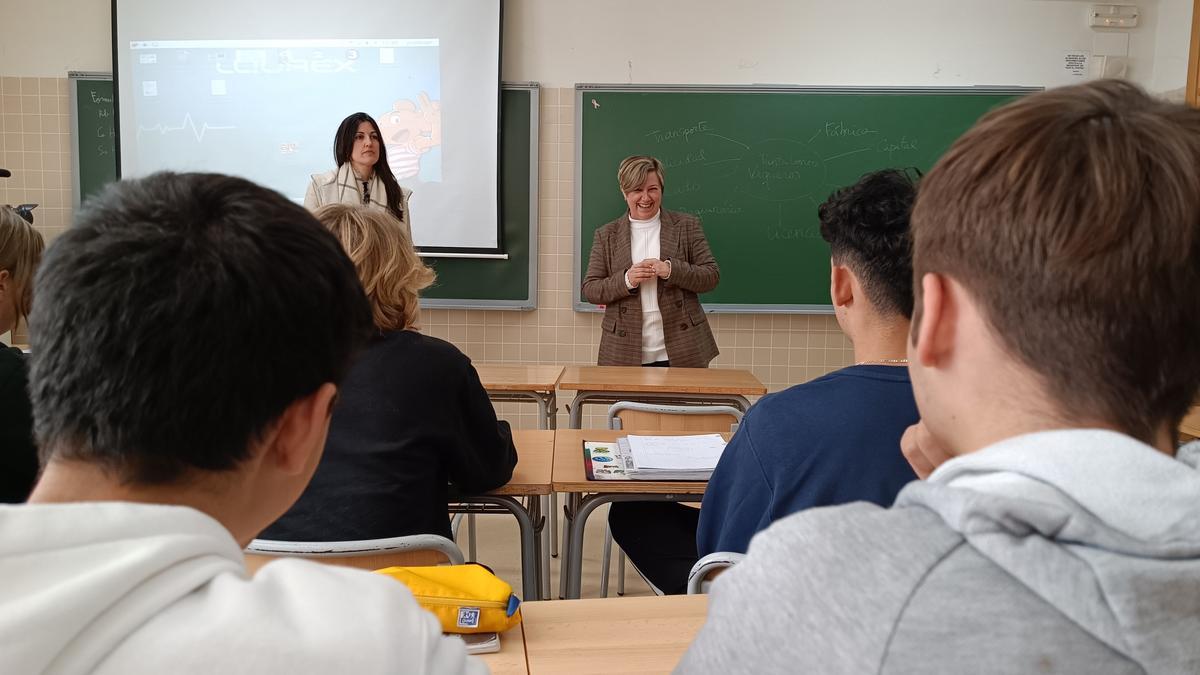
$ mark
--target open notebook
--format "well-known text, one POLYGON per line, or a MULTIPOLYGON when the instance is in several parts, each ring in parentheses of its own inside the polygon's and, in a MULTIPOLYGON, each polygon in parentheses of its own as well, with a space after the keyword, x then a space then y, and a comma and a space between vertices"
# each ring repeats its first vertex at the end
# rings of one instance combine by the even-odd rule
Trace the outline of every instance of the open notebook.
POLYGON ((709 479, 725 447, 725 440, 718 434, 681 436, 631 436, 619 438, 615 443, 607 442, 585 441, 583 445, 585 467, 589 480, 605 480, 704 481, 709 479))

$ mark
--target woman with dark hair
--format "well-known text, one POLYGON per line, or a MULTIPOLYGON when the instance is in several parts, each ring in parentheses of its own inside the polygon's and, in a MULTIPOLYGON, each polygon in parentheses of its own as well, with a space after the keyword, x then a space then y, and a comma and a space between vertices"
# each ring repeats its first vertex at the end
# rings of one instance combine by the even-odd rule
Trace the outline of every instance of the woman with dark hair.
POLYGON ((356 112, 342 121, 335 135, 334 152, 337 168, 328 172, 312 175, 303 204, 311 210, 330 204, 352 204, 388 211, 410 231, 408 199, 412 191, 399 186, 387 159, 386 150, 378 124, 371 116, 364 112, 356 112))

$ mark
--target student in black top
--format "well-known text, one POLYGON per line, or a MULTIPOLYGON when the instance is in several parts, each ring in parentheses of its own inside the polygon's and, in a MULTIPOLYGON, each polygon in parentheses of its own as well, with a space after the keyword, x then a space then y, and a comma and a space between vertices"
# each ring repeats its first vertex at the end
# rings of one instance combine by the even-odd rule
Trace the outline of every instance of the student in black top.
POLYGON ((470 360, 452 344, 415 331, 419 317, 418 292, 433 283, 435 273, 421 262, 405 229, 389 213, 336 203, 316 210, 315 215, 338 238, 354 263, 371 305, 377 334, 342 383, 320 465, 303 495, 287 513, 261 534, 259 538, 292 541, 329 541, 371 539, 416 534, 451 536, 447 507, 450 487, 463 494, 478 494, 508 483, 517 459, 508 424, 499 420, 470 360))
MULTIPOLYGON (((25 501, 36 481, 39 465, 32 432, 32 415, 27 386, 27 366, 21 349, 0 345, 0 503, 19 503, 25 501)), ((33 274, 44 248, 43 237, 11 207, 0 205, 0 334, 9 332, 27 315, 30 307, 33 274)))

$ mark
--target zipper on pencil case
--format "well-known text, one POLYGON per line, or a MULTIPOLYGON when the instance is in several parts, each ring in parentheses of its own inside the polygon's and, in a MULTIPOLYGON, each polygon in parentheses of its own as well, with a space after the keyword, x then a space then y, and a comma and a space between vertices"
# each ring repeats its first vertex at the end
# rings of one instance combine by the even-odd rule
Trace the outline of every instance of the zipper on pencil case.
POLYGON ((446 598, 417 595, 414 596, 419 603, 429 604, 433 605, 490 608, 508 608, 509 601, 501 601, 446 598))

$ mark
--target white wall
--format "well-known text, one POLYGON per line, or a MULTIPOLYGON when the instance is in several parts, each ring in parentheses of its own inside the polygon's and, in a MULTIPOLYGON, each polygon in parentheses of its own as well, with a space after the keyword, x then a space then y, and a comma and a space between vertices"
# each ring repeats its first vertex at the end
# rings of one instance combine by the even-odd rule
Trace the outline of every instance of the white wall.
MULTIPOLYGON (((505 78, 540 81, 546 86, 570 86, 577 82, 632 83, 771 83, 844 85, 1053 85, 1064 81, 1062 63, 1064 50, 1091 50, 1094 32, 1086 23, 1091 2, 1028 0, 826 0, 818 3, 812 0, 658 0, 650 4, 641 0, 510 0, 506 7, 505 78)), ((1130 32, 1130 78, 1149 85, 1153 72, 1158 0, 1142 1, 1142 24, 1130 32)))
POLYGON ((0 41, 0 75, 28 77, 65 77, 68 71, 111 71, 111 0, 0 0, 0 25, 4 33, 0 41))
MULTIPOLYGON (((504 79, 540 81, 546 87, 568 87, 577 82, 952 85, 989 84, 1051 85, 1062 82, 1062 51, 1091 49, 1094 33, 1085 22, 1091 2, 1066 0, 745 0, 505 0, 504 79)), ((2 0, 0 22, 6 32, 0 43, 0 74, 33 77, 63 77, 68 70, 111 70, 110 0, 2 0)), ((1192 0, 1141 0, 1142 23, 1130 33, 1130 78, 1157 91, 1183 85, 1192 0)))
POLYGON ((1193 0, 1159 0, 1153 73, 1148 86, 1152 91, 1168 91, 1181 88, 1186 85, 1187 63, 1190 42, 1193 8, 1193 0))

